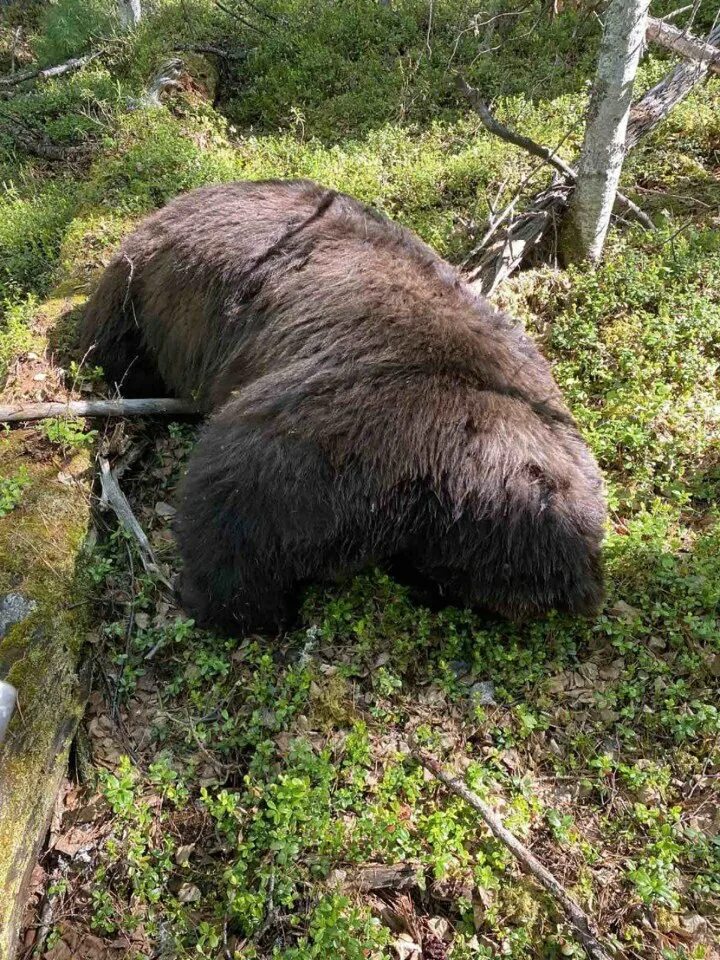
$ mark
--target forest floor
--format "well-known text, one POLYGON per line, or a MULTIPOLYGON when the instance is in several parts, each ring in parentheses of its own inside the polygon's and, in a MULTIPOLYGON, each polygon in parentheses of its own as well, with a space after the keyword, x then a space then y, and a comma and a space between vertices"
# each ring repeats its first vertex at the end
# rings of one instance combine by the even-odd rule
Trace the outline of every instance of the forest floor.
MULTIPOLYGON (((606 475, 611 514, 606 547, 608 601, 596 619, 553 617, 515 627, 455 609, 428 611, 381 571, 371 571, 340 587, 309 591, 298 627, 283 636, 231 639, 196 629, 158 577, 145 572, 135 545, 101 509, 81 563, 96 600, 87 646, 94 682, 28 904, 19 958, 181 957, 304 960, 583 957, 559 909, 518 866, 472 810, 429 776, 408 753, 412 738, 426 745, 482 795, 583 905, 621 958, 712 960, 720 952, 720 83, 707 82, 627 159, 623 188, 658 222, 655 234, 616 224, 600 269, 564 272, 551 265, 523 271, 493 298, 521 318, 554 364, 555 375, 606 475)), ((401 0, 387 8, 368 0, 267 0, 261 5, 203 0, 155 0, 135 34, 118 38, 109 1, 39 1, 2 7, 0 73, 101 48, 102 56, 77 73, 25 87, 0 103, 0 356, 4 402, 100 395, 103 375, 71 352, 79 309, 118 241, 145 213, 195 185, 245 177, 308 176, 375 204, 459 264, 473 250, 490 209, 506 203, 535 164, 518 150, 489 136, 455 92, 455 69, 492 98, 497 115, 574 158, 597 46, 598 24, 580 5, 550 20, 537 3, 401 0), (170 56, 185 57, 177 86, 158 107, 142 91, 170 56), (174 52, 188 44, 221 46, 231 57, 174 52), (61 157, 37 156, 50 142, 61 157)), ((121 468, 121 484, 170 582, 178 569, 171 529, 174 492, 198 424, 153 421, 108 423, 57 420, 26 430, 22 455, 56 466, 58 483, 71 483, 77 451, 99 449, 121 468)), ((0 523, 10 524, 23 510, 24 469, 0 482, 0 523)), ((640 88, 648 87, 670 68, 668 58, 651 50, 641 65, 640 88)), ((714 4, 701 3, 695 30, 707 30, 714 4)), ((550 178, 543 170, 523 187, 526 198, 550 178)))

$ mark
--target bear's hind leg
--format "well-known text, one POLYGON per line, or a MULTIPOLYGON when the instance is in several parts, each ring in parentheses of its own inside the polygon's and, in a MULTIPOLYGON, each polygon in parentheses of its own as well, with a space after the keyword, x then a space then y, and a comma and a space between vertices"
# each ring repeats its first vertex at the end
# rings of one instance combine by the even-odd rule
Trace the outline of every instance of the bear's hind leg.
POLYGON ((181 592, 184 607, 199 623, 220 625, 234 632, 279 629, 296 611, 302 587, 308 581, 334 579, 336 575, 362 563, 369 551, 367 525, 359 521, 359 506, 363 498, 358 479, 340 480, 318 448, 308 441, 279 435, 243 422, 242 417, 233 416, 231 403, 206 426, 192 455, 182 488, 176 531, 184 564, 181 592))

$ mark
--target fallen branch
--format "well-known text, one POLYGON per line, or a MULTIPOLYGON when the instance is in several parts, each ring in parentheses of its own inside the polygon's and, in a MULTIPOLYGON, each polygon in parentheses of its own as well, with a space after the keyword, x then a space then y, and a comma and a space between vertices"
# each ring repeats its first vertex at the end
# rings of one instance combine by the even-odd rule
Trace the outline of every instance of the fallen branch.
POLYGON ((412 756, 435 777, 477 811, 494 836, 506 846, 520 863, 560 905, 587 953, 594 960, 610 960, 610 953, 602 944, 594 930, 594 925, 590 918, 556 878, 505 826, 488 804, 466 786, 464 782, 446 772, 437 759, 424 751, 413 749, 412 756))
MULTIPOLYGON (((632 108, 626 136, 626 151, 632 149, 641 138, 653 130, 669 113, 674 107, 688 96, 697 85, 707 77, 710 65, 706 60, 677 65, 666 77, 647 92, 632 108)), ((716 25, 707 37, 707 43, 714 47, 720 42, 720 25, 716 25)))
POLYGON ((720 75, 720 50, 711 43, 686 32, 668 23, 649 16, 646 31, 646 39, 689 60, 707 64, 707 70, 720 75))
POLYGON ((157 577, 166 587, 172 591, 172 585, 161 575, 157 561, 146 534, 134 514, 130 505, 120 487, 118 480, 105 457, 99 457, 100 477, 102 492, 101 506, 106 505, 113 509, 121 524, 125 529, 137 542, 139 549, 141 560, 146 571, 157 577))
POLYGON ((0 87, 4 88, 13 87, 30 80, 45 80, 60 76, 80 69, 101 55, 103 51, 96 51, 84 56, 70 59, 61 64, 45 68, 33 68, 0 77, 0 87))
POLYGON ((222 59, 233 60, 243 60, 247 58, 247 52, 243 51, 233 52, 217 46, 209 44, 183 44, 172 47, 174 52, 186 52, 217 56, 222 59))
MULTIPOLYGON (((576 170, 566 163, 549 148, 536 142, 530 138, 510 129, 495 118, 477 91, 466 82, 463 77, 459 81, 460 88, 487 129, 500 138, 522 148, 532 155, 538 157, 556 169, 569 183, 574 184, 577 179, 576 170)), ((632 201, 618 190, 615 198, 619 207, 630 213, 647 229, 654 230, 654 225, 651 219, 632 201)))
POLYGON ((198 406, 190 401, 170 398, 149 399, 140 399, 100 400, 56 402, 0 406, 0 422, 20 422, 59 417, 118 417, 198 415, 201 411, 198 406))

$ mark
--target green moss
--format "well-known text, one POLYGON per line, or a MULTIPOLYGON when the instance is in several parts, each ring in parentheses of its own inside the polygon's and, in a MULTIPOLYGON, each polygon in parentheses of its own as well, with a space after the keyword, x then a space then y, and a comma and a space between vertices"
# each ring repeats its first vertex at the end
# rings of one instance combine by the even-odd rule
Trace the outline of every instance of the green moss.
MULTIPOLYGON (((78 557, 87 527, 89 512, 88 492, 81 479, 90 462, 87 456, 72 464, 73 483, 59 483, 57 464, 31 460, 24 456, 25 432, 17 431, 0 438, 0 479, 12 474, 20 461, 28 473, 26 495, 12 514, 0 519, 0 592, 14 591, 37 604, 28 619, 12 627, 0 642, 0 668, 5 679, 17 688, 20 709, 15 715, 0 753, 0 778, 4 790, 0 812, 0 930, 8 931, 25 868, 32 863, 32 849, 40 841, 57 785, 64 774, 70 735, 83 710, 76 669, 77 660, 87 629, 87 591, 82 574, 78 570, 78 557)), ((0 943, 0 956, 9 945, 0 943)))

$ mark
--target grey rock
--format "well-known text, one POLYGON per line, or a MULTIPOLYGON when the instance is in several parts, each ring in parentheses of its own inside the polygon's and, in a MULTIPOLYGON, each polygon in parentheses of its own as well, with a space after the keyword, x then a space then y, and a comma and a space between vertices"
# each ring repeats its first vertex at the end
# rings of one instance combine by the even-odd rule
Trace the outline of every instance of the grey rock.
POLYGON ((494 685, 492 681, 481 681, 472 685, 470 689, 470 697, 474 705, 479 706, 496 706, 494 685))
POLYGON ((25 599, 22 595, 15 593, 9 593, 0 597, 0 639, 4 637, 10 627, 21 622, 28 617, 31 612, 35 609, 37 605, 35 601, 25 599))

